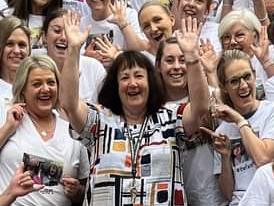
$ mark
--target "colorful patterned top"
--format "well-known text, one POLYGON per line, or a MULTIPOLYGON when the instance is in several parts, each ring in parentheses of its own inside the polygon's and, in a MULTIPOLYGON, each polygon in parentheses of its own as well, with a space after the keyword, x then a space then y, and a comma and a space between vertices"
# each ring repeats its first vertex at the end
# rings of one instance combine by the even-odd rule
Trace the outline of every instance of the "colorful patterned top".
POLYGON ((151 205, 164 206, 174 205, 187 206, 184 188, 182 170, 180 162, 179 148, 177 144, 176 137, 184 135, 182 124, 182 115, 185 105, 176 106, 172 105, 160 109, 157 113, 149 116, 145 126, 143 136, 139 138, 142 125, 131 125, 127 126, 120 116, 114 115, 111 111, 101 107, 90 105, 87 120, 84 128, 80 136, 80 140, 91 150, 91 205, 118 206, 141 205, 151 205), (136 174, 135 185, 137 190, 135 202, 132 201, 131 190, 133 180, 132 169, 131 146, 138 142, 138 138, 141 139, 140 145, 137 149, 136 174), (130 140, 129 133, 132 138, 132 143, 130 140))

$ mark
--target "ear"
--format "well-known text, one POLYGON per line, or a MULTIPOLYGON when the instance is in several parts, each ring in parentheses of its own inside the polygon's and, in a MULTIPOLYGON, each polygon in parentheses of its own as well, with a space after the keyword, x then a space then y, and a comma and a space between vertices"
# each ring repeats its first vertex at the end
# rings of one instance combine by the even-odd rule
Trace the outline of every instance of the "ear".
POLYGON ((175 17, 172 13, 170 16, 170 18, 172 26, 172 28, 175 24, 175 17))
POLYGON ((41 32, 43 33, 41 33, 43 45, 47 45, 46 35, 44 31, 41 32))

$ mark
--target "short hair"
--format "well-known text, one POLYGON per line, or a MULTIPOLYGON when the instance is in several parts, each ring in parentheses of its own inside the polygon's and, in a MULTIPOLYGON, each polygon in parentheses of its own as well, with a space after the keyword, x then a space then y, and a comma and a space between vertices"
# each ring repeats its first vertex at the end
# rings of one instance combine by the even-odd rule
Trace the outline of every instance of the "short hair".
POLYGON ((225 71, 228 66, 235 60, 243 60, 247 61, 250 67, 254 74, 255 74, 255 72, 252 66, 251 61, 249 55, 242 51, 235 49, 231 50, 228 50, 224 51, 221 57, 217 66, 217 74, 219 85, 219 86, 221 89, 221 97, 223 102, 228 105, 232 107, 233 107, 233 104, 228 94, 224 92, 226 81, 225 71))
POLYGON ((56 9, 49 13, 46 17, 43 23, 42 29, 41 31, 45 33, 43 34, 47 34, 48 28, 51 21, 57 18, 61 17, 67 13, 69 11, 63 8, 59 8, 57 9, 56 9))
MULTIPOLYGON (((210 9, 210 7, 213 1, 214 0, 207 0, 207 7, 206 5, 208 12, 210 9)), ((176 0, 177 1, 177 4, 176 5, 172 4, 172 6, 173 6, 178 7, 180 3, 181 0, 176 0)), ((173 3, 175 0, 172 1, 173 3)), ((174 8, 175 7, 173 7, 173 8, 174 8)))
POLYGON ((151 61, 143 54, 139 52, 135 51, 125 51, 118 56, 114 61, 108 72, 98 96, 98 102, 105 107, 110 109, 114 114, 118 115, 122 115, 124 114, 121 101, 118 90, 118 79, 117 79, 119 71, 126 69, 131 69, 138 66, 146 70, 148 74, 149 93, 147 105, 147 114, 153 114, 158 111, 161 106, 165 103, 166 99, 163 89, 162 83, 160 79, 159 73, 155 71, 155 69, 151 61))
POLYGON ((242 9, 240 10, 235 10, 228 13, 221 21, 219 25, 218 34, 219 38, 221 39, 226 32, 230 30, 230 29, 234 24, 239 23, 248 29, 254 31, 256 31, 257 34, 259 34, 261 29, 261 24, 259 20, 255 14, 247 9, 242 9))
POLYGON ((29 75, 32 70, 37 68, 45 70, 49 70, 53 72, 55 76, 58 88, 59 86, 59 75, 60 77, 59 71, 56 64, 49 56, 45 55, 42 55, 38 56, 30 56, 24 59, 21 63, 19 67, 16 72, 15 80, 12 88, 13 98, 12 102, 15 103, 23 103, 25 100, 23 94, 29 75))
MULTIPOLYGON (((21 29, 26 35, 28 39, 28 44, 29 50, 28 54, 29 56, 31 51, 30 46, 30 37, 31 33, 29 29, 26 25, 24 21, 16 17, 12 16, 8 16, 0 20, 0 57, 2 58, 4 48, 6 44, 8 39, 13 32, 17 29, 21 29)), ((1 65, 0 67, 1 69, 1 65)))
MULTIPOLYGON (((14 9, 14 15, 21 19, 22 19, 28 22, 29 20, 29 14, 32 13, 32 0, 17 0, 13 2, 14 9)), ((63 5, 63 0, 51 0, 47 6, 43 9, 42 14, 43 16, 47 16, 49 13, 51 11, 57 8, 61 8, 63 5)))

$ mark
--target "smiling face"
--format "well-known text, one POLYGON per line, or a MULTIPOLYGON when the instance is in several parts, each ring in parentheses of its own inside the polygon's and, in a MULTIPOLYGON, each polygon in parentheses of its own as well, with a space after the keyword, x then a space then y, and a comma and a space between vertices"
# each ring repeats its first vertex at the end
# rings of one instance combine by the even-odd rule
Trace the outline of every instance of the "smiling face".
POLYGON ((192 16, 192 18, 197 18, 198 22, 203 22, 208 14, 209 12, 208 5, 208 1, 210 0, 180 0, 179 5, 178 12, 179 10, 181 19, 190 16, 192 16))
POLYGON ((245 27, 240 23, 236 23, 232 25, 228 31, 224 33, 224 34, 221 38, 222 45, 224 49, 224 50, 233 49, 237 49, 243 51, 248 54, 252 54, 251 53, 250 45, 254 44, 256 41, 256 32, 250 30, 245 27))
MULTIPOLYGON (((24 58, 29 55, 29 41, 28 37, 24 31, 22 29, 18 28, 13 31, 7 40, 2 52, 1 65, 1 69, 6 71, 0 71, 3 73, 10 74, 14 76, 19 65, 24 58)), ((4 78, 6 77, 1 77, 3 78, 7 81, 11 81, 9 80, 4 78)))
POLYGON ((177 43, 166 43, 164 48, 163 51, 163 55, 161 59, 159 69, 162 76, 163 81, 168 93, 172 93, 172 91, 179 89, 182 91, 186 89, 187 85, 186 66, 184 60, 184 56, 179 47, 177 43))
POLYGON ((65 58, 67 54, 67 41, 64 29, 64 22, 62 17, 57 17, 50 22, 49 25, 47 32, 44 37, 45 40, 47 44, 48 54, 51 58, 55 60, 55 62, 64 61, 65 58))
POLYGON ((58 93, 58 88, 56 79, 55 74, 51 71, 47 69, 35 68, 30 71, 26 84, 23 91, 23 95, 26 103, 28 112, 29 112, 36 115, 37 116, 46 116, 51 113, 52 110, 55 106, 57 101, 58 93))
POLYGON ((252 70, 248 61, 241 59, 236 59, 238 60, 234 60, 226 67, 225 72, 225 77, 226 81, 225 86, 225 90, 229 96, 235 109, 242 114, 252 111, 256 108, 256 85, 255 76, 252 70))
POLYGON ((150 5, 143 9, 139 15, 139 19, 140 25, 144 33, 150 42, 158 45, 160 41, 172 36, 172 26, 174 25, 175 21, 174 17, 168 14, 161 6, 157 5, 150 5))
POLYGON ((120 70, 117 77, 118 85, 119 96, 122 104, 123 111, 126 113, 126 112, 133 113, 146 111, 149 93, 148 74, 146 70, 137 66, 134 67, 129 69, 120 70))

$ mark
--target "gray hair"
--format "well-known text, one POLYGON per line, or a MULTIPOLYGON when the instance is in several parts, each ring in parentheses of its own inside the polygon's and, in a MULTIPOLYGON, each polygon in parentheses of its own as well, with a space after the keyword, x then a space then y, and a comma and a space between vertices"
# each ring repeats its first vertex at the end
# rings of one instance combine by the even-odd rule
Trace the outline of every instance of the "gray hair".
POLYGON ((259 34, 261 29, 261 24, 259 20, 255 14, 249 10, 247 9, 243 9, 239 10, 235 10, 228 13, 221 21, 219 26, 218 33, 219 38, 222 38, 225 33, 236 23, 239 23, 245 27, 250 30, 256 31, 257 34, 259 34))

